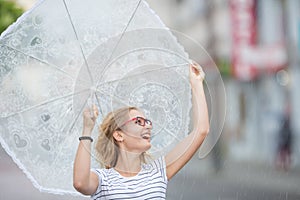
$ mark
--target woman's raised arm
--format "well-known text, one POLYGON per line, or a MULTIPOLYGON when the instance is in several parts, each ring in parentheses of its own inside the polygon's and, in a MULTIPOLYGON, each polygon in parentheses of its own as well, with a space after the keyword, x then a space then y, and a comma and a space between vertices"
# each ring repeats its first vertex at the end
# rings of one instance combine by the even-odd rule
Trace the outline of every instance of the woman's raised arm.
MULTIPOLYGON (((73 185, 76 190, 81 193, 85 195, 90 195, 95 193, 97 189, 99 182, 98 177, 95 173, 91 172, 91 143, 92 141, 88 139, 83 139, 81 140, 80 140, 77 152, 75 159, 73 171, 73 185)), ((83 113, 84 123, 83 121, 84 125, 82 136, 88 138, 90 137, 93 129, 94 128, 96 119, 98 115, 98 111, 96 107, 97 106, 93 106, 93 116, 91 116, 90 109, 86 109, 83 113)))
POLYGON ((193 122, 193 129, 189 135, 180 142, 167 154, 165 158, 167 167, 166 168, 168 181, 189 161, 201 145, 206 137, 209 131, 209 120, 206 100, 204 91, 203 86, 203 82, 205 75, 201 67, 198 64, 194 63, 190 65, 190 82, 192 90, 192 100, 193 122))

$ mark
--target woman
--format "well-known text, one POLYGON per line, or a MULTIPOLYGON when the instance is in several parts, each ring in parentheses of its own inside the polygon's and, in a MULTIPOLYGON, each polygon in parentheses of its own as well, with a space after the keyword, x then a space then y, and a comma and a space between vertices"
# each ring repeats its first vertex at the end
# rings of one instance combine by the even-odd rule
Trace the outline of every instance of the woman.
POLYGON ((144 114, 138 109, 134 107, 123 108, 111 113, 104 119, 100 128, 100 134, 96 146, 100 161, 106 166, 106 169, 90 169, 91 156, 90 154, 92 138, 90 137, 99 111, 94 107, 94 115, 92 118, 88 109, 84 111, 84 123, 83 136, 81 137, 76 156, 74 166, 73 184, 76 190, 85 195, 91 195, 92 199, 165 199, 167 183, 192 157, 203 142, 209 131, 209 121, 206 101, 203 86, 203 82, 205 74, 199 65, 194 63, 190 65, 190 82, 192 90, 193 129, 189 135, 180 142, 166 155, 146 165, 147 156, 146 151, 150 149, 151 145, 150 140, 151 136, 152 122, 145 118, 144 114))

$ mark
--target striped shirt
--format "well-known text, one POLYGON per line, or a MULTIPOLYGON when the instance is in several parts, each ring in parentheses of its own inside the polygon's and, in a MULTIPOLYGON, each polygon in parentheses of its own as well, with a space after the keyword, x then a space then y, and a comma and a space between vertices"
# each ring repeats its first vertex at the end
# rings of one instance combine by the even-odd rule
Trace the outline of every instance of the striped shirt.
POLYGON ((161 157, 151 163, 142 165, 141 170, 136 176, 130 177, 124 177, 118 173, 114 168, 106 169, 99 169, 93 170, 99 177, 99 185, 96 192, 90 197, 94 200, 102 200, 133 199, 137 200, 146 199, 157 199, 161 200, 166 198, 167 181, 165 160, 164 157, 161 157))

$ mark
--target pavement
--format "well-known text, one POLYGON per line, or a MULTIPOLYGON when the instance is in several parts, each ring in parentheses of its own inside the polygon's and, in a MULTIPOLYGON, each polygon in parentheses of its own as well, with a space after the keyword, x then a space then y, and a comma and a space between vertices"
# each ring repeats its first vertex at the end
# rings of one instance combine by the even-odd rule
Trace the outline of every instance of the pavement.
POLYGON ((244 200, 300 200, 300 168, 293 168, 288 171, 279 170, 270 164, 249 162, 238 162, 226 159, 220 171, 216 172, 209 158, 206 160, 201 160, 194 158, 168 183, 168 199, 190 199, 196 200, 200 199, 209 200, 235 200, 239 199, 244 200))
MULTIPOLYGON (((296 200, 300 200, 300 168, 294 168, 289 171, 276 170, 274 166, 258 163, 241 163, 226 159, 220 171, 216 172, 209 157, 205 159, 200 160, 195 157, 168 183, 167 200, 174 200, 180 199, 195 200, 201 199, 208 200, 296 200)), ((89 199, 81 196, 59 195, 43 193, 36 189, 22 172, 5 152, 1 147, 0 149, 0 200, 21 200, 25 199, 32 200, 80 200, 89 199)))

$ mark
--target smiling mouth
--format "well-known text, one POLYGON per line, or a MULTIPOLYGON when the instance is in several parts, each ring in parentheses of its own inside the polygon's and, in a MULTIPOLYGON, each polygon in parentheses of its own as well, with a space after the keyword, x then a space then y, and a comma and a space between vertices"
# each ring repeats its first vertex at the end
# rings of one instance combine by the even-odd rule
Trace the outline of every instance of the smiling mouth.
POLYGON ((144 139, 148 139, 147 140, 151 138, 151 134, 149 133, 145 133, 140 136, 144 139))

